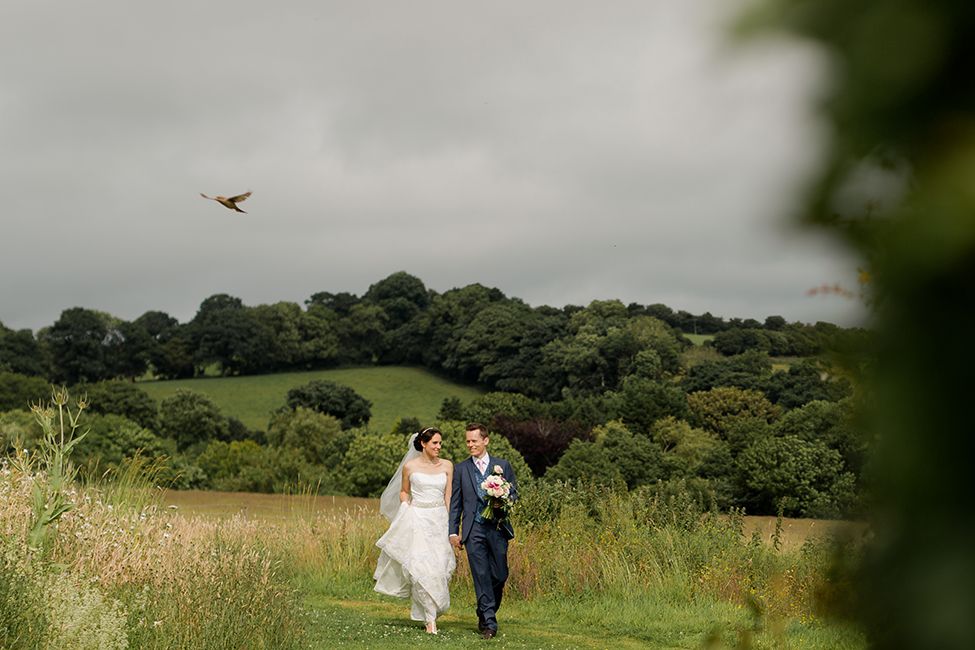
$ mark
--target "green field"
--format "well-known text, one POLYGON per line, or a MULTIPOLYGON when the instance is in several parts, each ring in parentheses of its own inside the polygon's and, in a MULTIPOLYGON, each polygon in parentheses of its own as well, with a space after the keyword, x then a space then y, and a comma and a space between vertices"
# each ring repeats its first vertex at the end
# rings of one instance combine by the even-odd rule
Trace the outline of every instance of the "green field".
POLYGON ((400 367, 369 367, 243 377, 210 377, 182 380, 139 382, 138 386, 158 402, 175 393, 177 389, 184 388, 205 394, 220 406, 224 415, 238 418, 251 429, 266 431, 271 412, 284 405, 288 390, 312 381, 324 379, 348 386, 372 402, 372 416, 368 427, 379 432, 391 431, 398 419, 416 417, 424 424, 433 423, 445 398, 457 397, 465 404, 484 394, 483 389, 456 384, 420 368, 400 367))
POLYGON ((702 346, 705 342, 713 339, 715 335, 707 334, 684 334, 684 337, 688 339, 697 346, 702 346))

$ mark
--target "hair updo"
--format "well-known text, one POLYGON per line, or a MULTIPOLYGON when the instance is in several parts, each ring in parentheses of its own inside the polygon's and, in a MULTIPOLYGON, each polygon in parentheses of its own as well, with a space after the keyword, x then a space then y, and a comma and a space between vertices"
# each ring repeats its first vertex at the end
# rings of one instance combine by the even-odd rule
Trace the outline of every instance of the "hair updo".
POLYGON ((438 429, 432 427, 428 427, 423 429, 418 433, 413 442, 414 448, 418 451, 423 451, 422 443, 427 443, 432 439, 434 435, 442 435, 438 429))

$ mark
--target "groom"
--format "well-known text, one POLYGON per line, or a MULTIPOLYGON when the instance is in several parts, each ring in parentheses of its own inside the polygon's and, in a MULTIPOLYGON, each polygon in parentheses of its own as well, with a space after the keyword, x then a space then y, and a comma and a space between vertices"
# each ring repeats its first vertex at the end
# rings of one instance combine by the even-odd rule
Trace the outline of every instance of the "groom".
POLYGON ((471 457, 455 465, 451 494, 449 522, 450 542, 458 550, 465 544, 477 600, 478 627, 483 639, 492 639, 498 632, 496 613, 501 603, 504 585, 508 575, 507 553, 508 541, 514 537, 513 529, 503 510, 495 509, 493 519, 484 519, 480 514, 490 501, 480 484, 500 465, 503 477, 513 486, 509 498, 516 500, 516 483, 513 470, 507 461, 488 455, 489 431, 482 423, 469 423, 466 428, 466 444, 471 457))

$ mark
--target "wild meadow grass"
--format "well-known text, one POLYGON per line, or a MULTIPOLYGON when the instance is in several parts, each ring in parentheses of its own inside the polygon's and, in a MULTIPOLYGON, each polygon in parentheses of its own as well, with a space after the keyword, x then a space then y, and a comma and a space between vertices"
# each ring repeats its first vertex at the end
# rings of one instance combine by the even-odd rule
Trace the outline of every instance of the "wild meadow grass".
MULTIPOLYGON (((378 555, 375 543, 387 526, 371 507, 319 512, 311 492, 292 494, 289 509, 298 515, 279 522, 241 516, 222 519, 183 515, 160 505, 159 466, 136 458, 84 484, 62 482, 73 473, 63 453, 31 458, 22 453, 0 464, 0 647, 12 649, 238 649, 474 647, 481 643, 476 631, 473 590, 465 554, 461 554, 451 585, 452 609, 438 622, 438 636, 425 635, 420 624, 410 621, 408 603, 374 593, 371 579, 378 555)), ((742 512, 721 516, 682 490, 647 487, 633 492, 590 485, 537 482, 524 488, 513 518, 517 533, 509 548, 510 576, 494 645, 503 648, 865 648, 861 631, 834 614, 851 612, 856 603, 841 567, 857 566, 861 546, 853 540, 812 537, 796 549, 784 547, 781 521, 769 537, 745 534, 742 512)))
POLYGON ((390 432, 399 418, 417 417, 422 423, 434 423, 445 398, 458 397, 464 404, 484 394, 481 388, 459 385, 420 368, 384 367, 352 368, 270 375, 235 377, 210 377, 181 380, 157 381, 141 381, 138 387, 160 402, 182 388, 204 393, 221 406, 224 415, 236 417, 251 429, 266 430, 272 412, 285 404, 289 389, 314 381, 323 379, 349 386, 373 404, 369 428, 382 432, 390 432))
MULTIPOLYGON (((837 554, 855 563, 860 547, 851 541, 818 536, 789 551, 783 549, 781 524, 767 542, 760 534, 745 536, 742 513, 721 517, 684 493, 668 496, 652 487, 633 493, 586 485, 540 484, 525 492, 514 518, 518 535, 509 548, 510 577, 499 619, 501 632, 496 642, 500 647, 565 648, 866 648, 866 641, 856 627, 826 613, 849 604, 850 589, 833 569, 837 554)), ((461 555, 451 585, 452 608, 438 623, 438 637, 424 635, 421 624, 410 621, 408 603, 373 593, 371 578, 378 553, 374 543, 387 524, 371 511, 346 511, 298 521, 282 529, 280 543, 294 563, 294 573, 307 607, 310 647, 475 647, 479 642, 474 619, 474 597, 466 556, 461 555)))
POLYGON ((77 412, 85 406, 82 400, 73 412, 67 404, 67 391, 55 392, 51 407, 35 406, 34 413, 45 429, 46 443, 38 456, 21 450, 0 464, 0 647, 12 649, 55 648, 90 650, 217 648, 302 648, 304 625, 297 592, 274 540, 262 534, 259 523, 238 518, 224 523, 189 520, 159 509, 156 482, 161 467, 135 458, 85 486, 70 480, 77 475, 66 453, 75 440, 77 412))

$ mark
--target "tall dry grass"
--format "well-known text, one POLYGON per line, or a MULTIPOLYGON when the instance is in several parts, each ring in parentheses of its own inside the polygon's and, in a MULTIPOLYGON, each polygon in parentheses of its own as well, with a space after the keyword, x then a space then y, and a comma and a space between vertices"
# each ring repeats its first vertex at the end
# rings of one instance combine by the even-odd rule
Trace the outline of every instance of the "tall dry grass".
POLYGON ((7 647, 112 648, 294 648, 300 645, 303 627, 299 599, 274 534, 268 534, 262 524, 241 519, 219 522, 188 520, 161 509, 148 497, 152 490, 131 475, 90 487, 73 487, 64 494, 73 507, 51 524, 43 548, 29 544, 33 524, 32 505, 35 486, 49 480, 45 471, 25 472, 22 466, 4 465, 0 471, 0 537, 4 546, 3 571, 17 578, 0 604, 0 621, 12 620, 0 634, 7 647))
MULTIPOLYGON (((745 536, 742 512, 721 515, 684 490, 674 493, 652 487, 630 493, 586 484, 540 483, 523 490, 514 518, 517 535, 509 547, 508 599, 539 602, 610 597, 622 602, 664 599, 676 605, 725 601, 762 618, 763 622, 814 624, 831 608, 850 606, 851 590, 835 569, 837 556, 842 556, 847 566, 857 563, 859 546, 825 536, 813 537, 799 548, 783 549, 781 525, 768 542, 757 535, 745 536)), ((369 589, 378 554, 375 542, 387 527, 385 520, 369 510, 339 512, 295 521, 279 528, 277 544, 291 559, 296 574, 314 582, 314 589, 339 596, 369 589)), ((465 553, 460 555, 451 586, 452 594, 464 598, 473 592, 465 553)))

